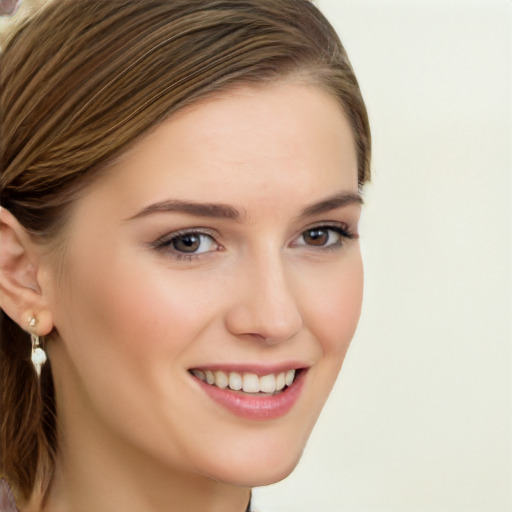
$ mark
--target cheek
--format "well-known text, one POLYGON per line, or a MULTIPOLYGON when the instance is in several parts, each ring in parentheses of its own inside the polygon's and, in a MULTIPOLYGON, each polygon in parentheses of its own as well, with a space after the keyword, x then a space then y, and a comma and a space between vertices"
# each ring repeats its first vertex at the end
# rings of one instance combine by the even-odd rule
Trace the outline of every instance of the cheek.
POLYGON ((309 322, 312 326, 317 339, 320 341, 324 356, 332 356, 340 365, 356 329, 360 317, 363 292, 363 266, 359 252, 354 252, 348 261, 342 262, 337 269, 330 268, 325 270, 326 274, 325 279, 321 280, 323 286, 316 288, 308 294, 309 305, 309 322))
POLYGON ((132 345, 132 349, 142 351, 149 346, 168 345, 169 338, 178 338, 177 333, 180 329, 191 329, 197 324, 193 321, 195 311, 194 306, 197 302, 197 288, 190 281, 190 276, 172 274, 161 261, 157 261, 143 248, 129 248, 121 246, 108 253, 104 251, 90 251, 90 258, 81 265, 79 256, 73 260, 77 263, 72 271, 72 281, 68 288, 67 300, 72 306, 77 316, 87 322, 89 326, 106 331, 112 341, 121 339, 123 344, 132 345), (95 252, 102 256, 95 257, 95 252))
POLYGON ((172 273, 165 265, 156 264, 152 259, 125 251, 124 255, 104 252, 96 258, 91 250, 86 264, 80 265, 78 259, 71 274, 73 280, 66 284, 66 297, 61 300, 57 310, 56 325, 61 337, 51 358, 58 376, 59 398, 68 414, 78 410, 80 415, 97 418, 104 424, 141 444, 146 443, 144 437, 150 429, 160 441, 170 435, 172 420, 166 417, 167 411, 179 406, 179 392, 169 396, 170 385, 176 391, 187 391, 184 361, 214 314, 210 310, 214 301, 207 297, 207 290, 197 297, 198 283, 189 275, 172 273))
POLYGON ((65 287, 66 293, 57 308, 56 323, 67 359, 66 364, 77 372, 85 386, 93 386, 109 378, 109 388, 126 387, 163 386, 162 376, 168 375, 174 365, 179 365, 180 356, 198 335, 204 324, 198 321, 198 306, 197 285, 190 283, 190 276, 172 276, 165 265, 157 265, 153 259, 136 251, 125 250, 109 252, 89 251, 73 258, 74 264, 65 287))

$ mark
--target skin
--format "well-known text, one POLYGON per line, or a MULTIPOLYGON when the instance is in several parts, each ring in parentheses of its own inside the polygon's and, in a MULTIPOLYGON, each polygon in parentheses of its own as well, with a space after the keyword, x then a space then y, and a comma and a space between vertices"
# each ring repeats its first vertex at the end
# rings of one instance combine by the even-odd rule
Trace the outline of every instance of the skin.
MULTIPOLYGON (((59 271, 51 258, 40 258, 36 271, 38 303, 18 307, 21 325, 32 310, 44 320, 40 328, 48 330, 49 318, 59 337, 47 346, 54 374, 61 444, 54 480, 45 510, 54 512, 109 511, 188 511, 239 512, 245 510, 250 488, 284 479, 297 464, 308 437, 334 383, 359 319, 362 296, 363 274, 357 231, 361 205, 357 201, 301 216, 307 207, 340 193, 357 195, 357 159, 350 127, 337 100, 317 88, 283 82, 278 85, 234 90, 183 111, 142 139, 77 201, 65 233, 65 247, 59 271), (202 390, 188 370, 218 364, 252 363, 282 363, 309 368, 297 404, 281 418, 257 421, 238 417, 216 403, 202 390), (239 212, 239 220, 172 211, 136 216, 151 204, 172 200, 225 204, 239 212), (198 255, 186 259, 171 245, 157 248, 155 241, 184 229, 205 232, 198 255), (324 245, 311 244, 311 228, 334 225, 348 230, 355 238, 342 237, 330 228, 324 228, 324 245)), ((14 233, 14 223, 6 212, 3 224, 14 233)))

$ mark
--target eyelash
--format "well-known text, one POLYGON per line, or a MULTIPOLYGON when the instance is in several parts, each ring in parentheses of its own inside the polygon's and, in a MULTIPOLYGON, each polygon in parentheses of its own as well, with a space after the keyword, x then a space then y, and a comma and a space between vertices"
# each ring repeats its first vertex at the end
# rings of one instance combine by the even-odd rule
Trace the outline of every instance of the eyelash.
POLYGON ((216 252, 214 251, 210 251, 199 253, 186 253, 180 252, 172 248, 172 243, 183 237, 190 236, 207 237, 211 238, 214 244, 220 247, 220 244, 216 243, 214 233, 204 229, 185 229, 165 235, 150 245, 158 251, 165 252, 178 261, 191 261, 196 260, 211 252, 216 252))
MULTIPOLYGON (((165 235, 151 244, 152 247, 158 251, 165 252, 178 261, 192 261, 197 260, 213 252, 220 250, 220 244, 216 242, 214 233, 203 229, 185 229, 165 235), (185 253, 172 248, 172 244, 177 240, 186 236, 209 237, 217 247, 215 250, 198 253, 185 253)), ((297 239, 301 238, 307 233, 316 230, 320 231, 333 232, 340 236, 340 241, 331 245, 323 246, 318 246, 293 243, 291 247, 309 247, 317 250, 330 251, 336 250, 342 248, 347 240, 352 240, 358 238, 357 234, 351 232, 345 224, 324 224, 314 225, 301 232, 297 239)))
POLYGON ((325 246, 319 246, 303 244, 293 244, 294 247, 303 246, 325 251, 331 251, 341 249, 345 244, 347 240, 352 240, 358 238, 358 235, 350 231, 346 224, 332 223, 330 224, 320 224, 309 227, 300 234, 298 238, 303 237, 307 233, 317 230, 318 231, 333 232, 340 236, 339 242, 325 246))

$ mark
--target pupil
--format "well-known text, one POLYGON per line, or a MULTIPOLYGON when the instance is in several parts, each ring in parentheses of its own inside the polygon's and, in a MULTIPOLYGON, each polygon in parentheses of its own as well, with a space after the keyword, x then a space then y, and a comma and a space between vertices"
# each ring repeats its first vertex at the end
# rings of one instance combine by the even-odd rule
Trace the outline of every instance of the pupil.
POLYGON ((187 234, 189 235, 184 235, 177 238, 173 241, 173 246, 177 251, 184 252, 188 252, 190 253, 195 252, 198 250, 200 243, 200 237, 196 235, 192 234, 187 234))
POLYGON ((304 236, 305 240, 309 245, 313 245, 320 246, 325 245, 328 241, 328 234, 326 230, 318 229, 314 229, 306 232, 304 236))

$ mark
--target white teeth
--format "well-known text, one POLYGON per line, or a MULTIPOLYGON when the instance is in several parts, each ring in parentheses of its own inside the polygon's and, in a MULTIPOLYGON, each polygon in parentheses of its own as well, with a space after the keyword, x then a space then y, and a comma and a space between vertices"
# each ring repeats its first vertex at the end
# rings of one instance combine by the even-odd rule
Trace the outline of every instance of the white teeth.
POLYGON ((237 391, 242 389, 243 385, 242 379, 242 375, 236 372, 230 372, 229 377, 229 387, 233 390, 237 391))
POLYGON ((243 375, 243 388, 242 388, 244 392, 252 393, 256 393, 260 391, 260 380, 256 374, 247 373, 243 375))
POLYGON ((275 389, 278 391, 283 390, 286 384, 285 381, 285 372, 282 372, 278 374, 276 378, 275 389))
POLYGON ((194 369, 192 372, 195 376, 201 380, 206 381, 205 374, 203 371, 194 369))
POLYGON ((293 383, 295 376, 295 370, 288 370, 286 373, 285 378, 285 382, 287 386, 289 386, 293 383))
POLYGON ((217 371, 194 369, 190 372, 196 377, 207 384, 214 385, 221 389, 228 388, 237 391, 242 390, 247 393, 273 393, 281 391, 287 386, 290 386, 294 381, 296 374, 296 370, 290 370, 276 374, 272 374, 261 376, 251 373, 246 373, 217 371))
POLYGON ((229 382, 227 376, 224 372, 220 371, 216 371, 214 374, 215 378, 215 385, 220 388, 225 388, 227 387, 229 382))
POLYGON ((273 393, 276 389, 276 380, 275 375, 271 374, 272 375, 267 375, 263 376, 259 379, 259 383, 260 389, 262 392, 269 393, 273 393))

